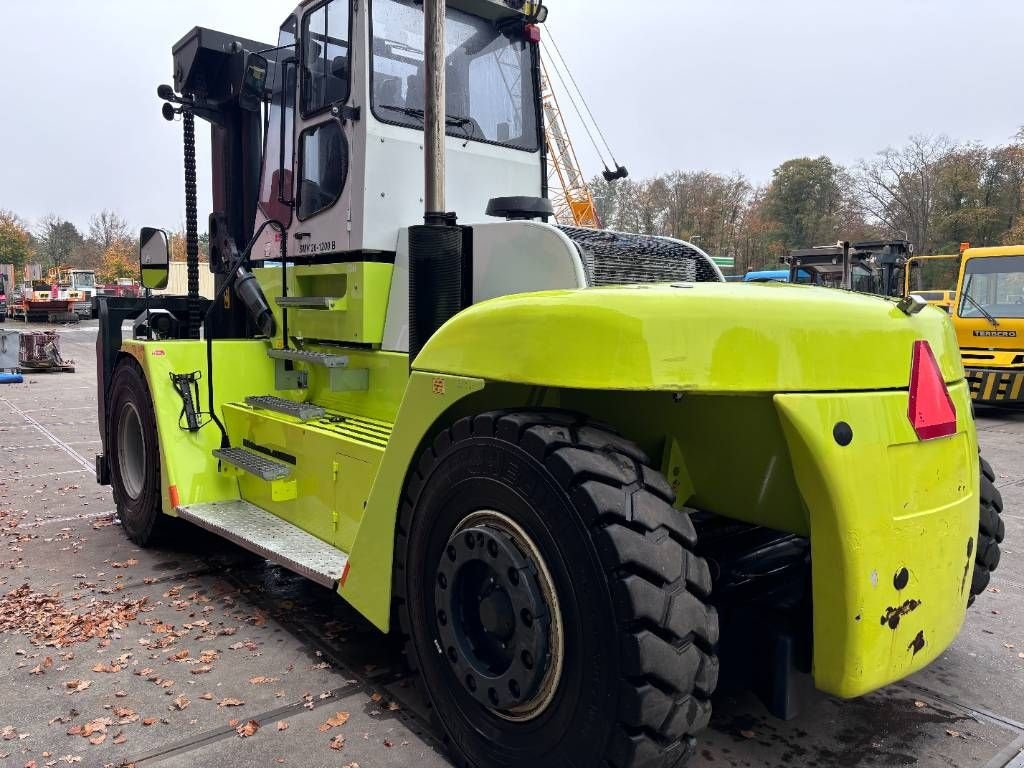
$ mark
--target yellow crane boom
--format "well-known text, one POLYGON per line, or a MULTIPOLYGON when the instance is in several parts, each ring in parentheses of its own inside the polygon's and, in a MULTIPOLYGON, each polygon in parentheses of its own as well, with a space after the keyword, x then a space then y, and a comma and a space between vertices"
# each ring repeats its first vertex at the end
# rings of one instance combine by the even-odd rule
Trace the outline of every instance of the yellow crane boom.
POLYGON ((545 137, 548 155, 548 174, 549 196, 554 207, 556 220, 559 224, 598 229, 602 226, 589 182, 583 172, 561 107, 554 86, 553 73, 558 79, 604 166, 603 176, 609 182, 628 177, 628 169, 618 164, 605 137, 554 40, 549 36, 543 45, 544 55, 541 59, 541 83, 545 125, 545 137), (603 144, 604 152, 595 137, 595 131, 603 144), (605 151, 611 160, 611 168, 605 158, 605 151))
POLYGON ((560 223, 589 228, 601 228, 593 195, 583 174, 549 75, 546 61, 542 61, 542 94, 545 117, 545 135, 548 153, 549 194, 554 207, 556 220, 560 223))

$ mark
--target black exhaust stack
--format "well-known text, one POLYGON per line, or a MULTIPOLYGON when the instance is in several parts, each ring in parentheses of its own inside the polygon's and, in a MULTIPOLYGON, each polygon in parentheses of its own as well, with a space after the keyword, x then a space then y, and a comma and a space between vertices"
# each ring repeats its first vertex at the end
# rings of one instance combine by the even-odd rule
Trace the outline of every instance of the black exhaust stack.
POLYGON ((446 127, 445 104, 445 4, 443 0, 427 0, 424 4, 425 28, 425 67, 426 97, 424 125, 425 133, 425 224, 409 228, 409 345, 410 363, 414 360, 433 334, 463 308, 463 230, 458 226, 456 213, 445 213, 445 137, 446 127))

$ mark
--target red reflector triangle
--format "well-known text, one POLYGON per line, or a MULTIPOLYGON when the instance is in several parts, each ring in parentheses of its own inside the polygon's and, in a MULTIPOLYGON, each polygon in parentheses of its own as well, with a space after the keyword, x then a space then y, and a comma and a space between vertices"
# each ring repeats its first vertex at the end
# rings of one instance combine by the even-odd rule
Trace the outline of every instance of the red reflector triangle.
POLYGON ((956 409, 950 397, 940 369, 929 344, 925 341, 919 340, 914 343, 909 394, 908 417, 919 439, 926 440, 953 435, 956 431, 956 409))

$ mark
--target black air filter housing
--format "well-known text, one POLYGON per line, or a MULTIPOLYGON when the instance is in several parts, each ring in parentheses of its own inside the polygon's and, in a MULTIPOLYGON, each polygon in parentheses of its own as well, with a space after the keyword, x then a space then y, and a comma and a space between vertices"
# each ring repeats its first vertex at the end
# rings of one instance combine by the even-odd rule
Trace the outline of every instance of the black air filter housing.
POLYGON ((409 310, 410 314, 409 341, 410 361, 414 360, 432 335, 445 323, 463 309, 463 229, 457 226, 418 225, 409 228, 409 310))

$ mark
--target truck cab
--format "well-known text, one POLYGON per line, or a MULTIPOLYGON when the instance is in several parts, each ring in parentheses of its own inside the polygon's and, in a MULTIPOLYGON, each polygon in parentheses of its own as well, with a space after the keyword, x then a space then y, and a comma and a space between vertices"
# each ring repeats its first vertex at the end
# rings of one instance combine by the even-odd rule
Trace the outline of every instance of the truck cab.
POLYGON ((964 251, 960 270, 955 313, 953 319, 973 399, 980 404, 1019 406, 1024 403, 1024 246, 969 248, 964 251))

